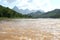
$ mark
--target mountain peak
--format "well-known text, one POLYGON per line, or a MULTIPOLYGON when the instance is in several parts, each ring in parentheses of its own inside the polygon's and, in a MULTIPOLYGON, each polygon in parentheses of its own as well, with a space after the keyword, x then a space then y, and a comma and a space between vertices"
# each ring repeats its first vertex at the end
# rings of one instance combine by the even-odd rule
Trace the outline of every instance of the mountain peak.
POLYGON ((15 5, 13 9, 18 9, 17 5, 16 7, 15 5))
POLYGON ((19 13, 21 12, 18 11, 20 11, 18 7, 16 6, 14 6, 13 10, 19 13))
POLYGON ((16 6, 12 9, 19 13, 21 13, 26 14, 31 12, 32 11, 28 9, 22 10, 24 9, 20 9, 16 6))

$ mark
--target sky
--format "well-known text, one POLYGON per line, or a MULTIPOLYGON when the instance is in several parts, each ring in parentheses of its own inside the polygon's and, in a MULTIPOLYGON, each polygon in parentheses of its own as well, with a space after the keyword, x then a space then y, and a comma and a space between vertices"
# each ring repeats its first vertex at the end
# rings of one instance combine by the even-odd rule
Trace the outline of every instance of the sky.
POLYGON ((16 6, 20 9, 24 9, 35 10, 44 10, 45 12, 50 11, 56 9, 60 9, 60 0, 0 0, 0 5, 7 6, 5 7, 14 8, 12 7, 16 6))

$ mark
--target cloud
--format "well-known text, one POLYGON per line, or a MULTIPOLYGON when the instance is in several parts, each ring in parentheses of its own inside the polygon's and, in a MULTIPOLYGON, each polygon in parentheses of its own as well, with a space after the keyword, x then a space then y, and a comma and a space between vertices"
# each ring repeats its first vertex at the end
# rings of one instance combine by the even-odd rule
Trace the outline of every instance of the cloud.
POLYGON ((54 9, 53 8, 51 4, 51 1, 49 0, 2 0, 6 2, 7 1, 9 3, 4 3, 4 5, 6 5, 11 8, 14 8, 12 7, 16 6, 21 9, 27 9, 27 8, 31 10, 40 10, 41 9, 46 11, 54 9))
POLYGON ((5 0, 1 0, 0 3, 0 5, 7 6, 7 1, 5 0))
POLYGON ((28 0, 28 2, 32 2, 34 0, 28 0))
POLYGON ((6 2, 11 3, 17 0, 0 0, 1 2, 8 1, 6 2))
POLYGON ((17 0, 5 0, 10 3, 11 3, 17 0))
POLYGON ((14 7, 16 3, 15 2, 9 3, 11 2, 7 2, 7 0, 1 0, 0 3, 0 5, 2 5, 6 7, 13 8, 14 7))
POLYGON ((18 0, 16 5, 20 8, 25 9, 27 8, 31 10, 37 10, 41 9, 47 11, 52 9, 52 6, 50 0, 18 0))

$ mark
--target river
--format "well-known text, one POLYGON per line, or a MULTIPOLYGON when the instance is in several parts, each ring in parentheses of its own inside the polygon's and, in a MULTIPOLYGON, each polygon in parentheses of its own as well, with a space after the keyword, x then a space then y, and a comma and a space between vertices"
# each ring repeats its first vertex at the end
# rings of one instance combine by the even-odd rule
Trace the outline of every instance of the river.
POLYGON ((60 19, 55 19, 43 18, 45 19, 39 18, 41 19, 11 19, 7 20, 9 19, 0 21, 0 40, 60 40, 60 19))

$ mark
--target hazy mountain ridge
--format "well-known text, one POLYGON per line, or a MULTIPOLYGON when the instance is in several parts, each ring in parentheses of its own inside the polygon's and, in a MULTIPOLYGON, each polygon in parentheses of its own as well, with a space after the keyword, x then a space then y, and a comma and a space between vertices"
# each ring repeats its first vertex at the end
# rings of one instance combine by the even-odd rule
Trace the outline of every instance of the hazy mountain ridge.
POLYGON ((46 12, 42 12, 40 11, 39 13, 39 11, 28 14, 30 15, 34 18, 60 18, 60 9, 54 9, 54 10, 46 12))
POLYGON ((0 4, 0 17, 4 17, 13 18, 19 17, 20 18, 60 18, 60 9, 56 9, 51 11, 46 12, 39 10, 35 11, 31 11, 27 9, 25 10, 21 9, 20 11, 15 5, 15 10, 11 9, 7 7, 1 6, 0 4), (23 13, 21 13, 22 10, 23 13), (27 10, 27 11, 26 12, 26 10, 27 10), (25 13, 24 14, 24 12, 25 12, 25 13), (29 12, 31 13, 28 13, 29 12), (26 13, 28 14, 25 14, 26 13))
POLYGON ((24 9, 20 9, 16 6, 12 9, 19 13, 26 14, 29 16, 31 16, 35 18, 35 17, 39 16, 44 13, 46 13, 44 11, 40 10, 31 10, 27 9, 23 10, 24 9))
MULTIPOLYGON (((33 11, 30 11, 30 13, 28 13, 29 12, 29 10, 26 11, 28 16, 32 16, 32 18, 60 18, 60 9, 55 9, 51 11, 46 12, 39 10, 33 12, 33 11)), ((22 11, 22 10, 21 10, 22 11)), ((24 11, 24 10, 23 10, 24 11)), ((23 12, 22 12, 23 13, 23 12)))
POLYGON ((60 9, 55 9, 53 10, 40 15, 39 17, 44 18, 60 18, 60 9))
POLYGON ((16 6, 12 9, 19 13, 26 14, 33 12, 32 11, 28 9, 22 10, 24 9, 20 9, 16 6))
POLYGON ((39 11, 38 9, 38 11, 30 13, 31 14, 27 14, 29 15, 35 18, 36 18, 42 14, 46 12, 39 11))

